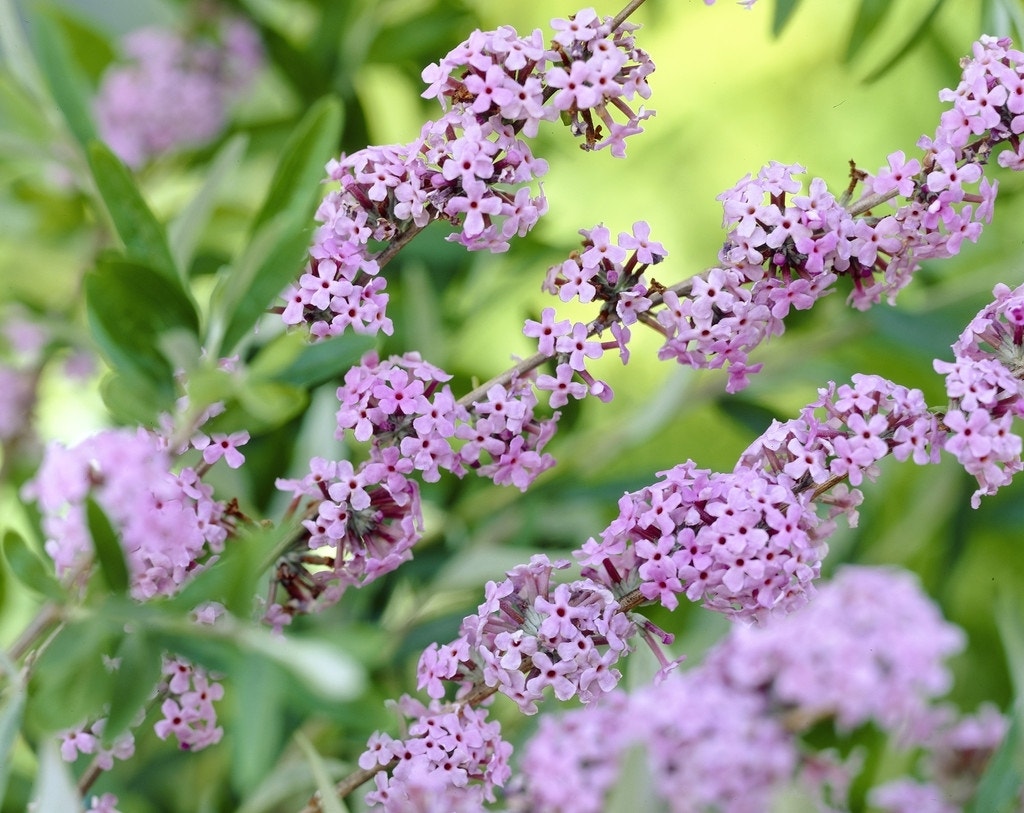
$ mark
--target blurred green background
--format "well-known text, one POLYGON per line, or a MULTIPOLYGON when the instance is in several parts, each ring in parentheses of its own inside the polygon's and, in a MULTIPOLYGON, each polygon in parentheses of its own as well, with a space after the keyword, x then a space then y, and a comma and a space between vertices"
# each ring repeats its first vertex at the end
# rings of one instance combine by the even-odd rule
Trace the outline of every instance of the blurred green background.
MULTIPOLYGON (((588 317, 539 291, 545 272, 578 243, 578 230, 603 223, 617 234, 643 218, 671 254, 655 276, 667 285, 711 267, 724 237, 716 195, 770 160, 800 163, 838 194, 848 183, 849 164, 873 172, 898 148, 913 156, 918 136, 932 133, 942 109, 937 92, 958 82, 958 62, 981 32, 1010 33, 1023 11, 1018 0, 894 0, 880 26, 850 54, 858 3, 810 0, 794 4, 762 0, 749 12, 727 1, 708 9, 698 0, 649 0, 632 18, 643 25, 637 39, 657 65, 645 134, 630 139, 626 161, 583 151, 562 127, 545 126, 533 150, 552 166, 542 183, 551 210, 532 235, 504 255, 470 255, 444 242, 439 224, 412 244, 389 273, 396 330, 383 352, 418 350, 464 385, 490 377, 533 350, 521 323, 554 304, 562 317, 588 317), (779 14, 793 8, 778 34, 779 14)), ((560 462, 525 495, 478 482, 444 482, 424 488, 428 537, 412 563, 364 591, 351 591, 337 608, 296 626, 356 654, 371 673, 371 688, 358 702, 329 707, 282 684, 269 694, 268 737, 288 753, 272 775, 309 778, 288 736, 299 726, 341 772, 374 728, 391 724, 382 701, 412 689, 415 660, 426 643, 455 637, 460 619, 480 601, 482 584, 539 550, 562 555, 601 530, 614 515, 617 497, 689 457, 702 466, 726 470, 774 416, 784 420, 816 397, 817 387, 865 371, 922 389, 939 406, 943 384, 931 369, 998 283, 1024 283, 1024 179, 992 166, 1001 186, 994 223, 955 259, 927 264, 897 302, 862 314, 847 308, 840 293, 789 320, 787 332, 754 355, 766 368, 741 395, 724 395, 725 375, 686 371, 656 360, 657 339, 636 330, 630 366, 609 355, 598 369, 617 393, 612 404, 586 403, 567 412, 549 449, 560 462)), ((437 108, 420 98, 419 70, 461 41, 472 28, 512 24, 523 32, 578 9, 547 2, 475 0, 248 0, 229 4, 260 22, 271 61, 224 137, 245 133, 250 144, 206 227, 192 275, 197 290, 209 290, 216 268, 238 250, 290 127, 315 98, 338 93, 347 110, 342 149, 411 140, 437 108)), ((877 483, 866 484, 860 526, 837 533, 828 562, 895 563, 916 571, 949 619, 967 629, 971 646, 957 661, 953 700, 967 710, 988 699, 1006 708, 1012 693, 994 618, 996 595, 1020 595, 1024 582, 1024 513, 1020 483, 970 509, 973 481, 950 462, 925 469, 888 460, 877 483)), ((0 80, 0 305, 19 303, 58 332, 68 347, 88 345, 78 293, 80 276, 95 256, 95 221, 85 196, 60 183, 61 142, 40 112, 23 109, 8 74, 0 80)), ((176 754, 168 744, 140 736, 140 755, 96 786, 116 788, 127 810, 229 810, 239 802, 239 790, 219 786, 230 744, 196 755, 176 754)), ((181 22, 185 4, 152 0, 19 1, 14 5, 30 30, 41 14, 55 20, 71 41, 83 93, 88 94, 117 52, 117 36, 143 24, 181 22)), ((248 468, 220 483, 257 515, 277 516, 273 477, 299 474, 308 456, 334 450, 330 383, 298 414, 253 440, 248 468)), ((45 369, 38 423, 43 439, 75 440, 109 421, 97 392, 68 381, 57 359, 45 369)), ((201 184, 214 147, 157 161, 138 175, 148 201, 163 220, 173 217, 201 184)), ((721 618, 691 607, 650 617, 679 636, 674 652, 698 655, 725 627, 721 618)), ((8 643, 31 614, 34 602, 8 576, 2 584, 0 631, 8 643)), ((34 767, 23 752, 11 783, 16 805, 34 767)), ((1 511, 20 516, 15 489, 29 466, 5 483, 1 511)), ((233 706, 229 690, 223 713, 230 743, 232 720, 251 711, 233 706)), ((533 725, 502 709, 514 737, 533 725)), ((250 801, 249 813, 281 807, 250 801)), ((261 343, 280 330, 268 322, 261 343)))

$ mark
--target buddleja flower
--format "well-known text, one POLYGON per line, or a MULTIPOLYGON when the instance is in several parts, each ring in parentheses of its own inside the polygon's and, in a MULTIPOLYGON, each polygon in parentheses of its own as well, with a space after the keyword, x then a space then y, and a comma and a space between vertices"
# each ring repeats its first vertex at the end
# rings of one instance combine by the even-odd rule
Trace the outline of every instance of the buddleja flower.
MULTIPOLYGON (((890 568, 846 567, 805 607, 761 625, 736 624, 702 664, 628 694, 619 689, 586 708, 544 717, 536 734, 524 747, 519 773, 510 785, 509 810, 544 810, 553 813, 589 813, 605 809, 607 793, 617 783, 628 756, 642 758, 660 802, 681 813, 759 813, 770 808, 776 792, 796 782, 817 798, 829 785, 833 801, 841 798, 857 766, 837 764, 801 748, 798 736, 822 718, 831 718, 841 730, 872 722, 895 736, 914 729, 941 753, 948 752, 941 731, 950 731, 948 742, 973 743, 989 752, 1006 726, 1000 715, 971 718, 951 726, 931 726, 937 718, 932 701, 948 689, 951 679, 946 660, 964 645, 961 630, 946 622, 912 576, 890 568)), ((894 800, 938 798, 933 790, 904 796, 902 787, 879 792, 879 805, 895 811, 909 811, 894 800)))
POLYGON ((167 152, 204 145, 220 134, 226 124, 229 106, 248 88, 263 62, 262 48, 255 29, 241 18, 223 18, 214 24, 214 36, 209 39, 188 37, 163 28, 144 28, 127 36, 123 45, 127 61, 113 66, 104 74, 95 104, 95 111, 101 136, 124 162, 135 168, 167 152))
POLYGON ((378 732, 370 739, 367 750, 358 761, 363 770, 381 769, 374 774, 376 789, 365 796, 367 805, 381 807, 389 813, 408 813, 412 811, 449 811, 453 813, 475 813, 481 810, 485 801, 495 801, 495 789, 504 785, 510 773, 509 764, 512 747, 501 738, 501 725, 488 719, 487 711, 462 706, 455 710, 445 710, 435 703, 428 707, 407 696, 398 701, 397 707, 407 719, 407 734, 399 740, 378 732))
POLYGON ((568 562, 553 563, 539 554, 527 564, 513 569, 502 583, 489 582, 485 589, 486 599, 475 614, 464 619, 459 639, 440 648, 434 643, 422 654, 419 665, 419 686, 435 699, 445 696, 445 682, 452 682, 465 691, 476 682, 496 689, 516 701, 523 713, 534 714, 548 687, 560 701, 578 696, 583 702, 590 702, 613 689, 621 675, 613 664, 628 651, 637 627, 605 588, 587 579, 554 585, 552 572, 568 566, 568 562))
POLYGON ((54 443, 47 450, 36 477, 23 488, 22 498, 36 501, 42 513, 43 528, 48 537, 44 548, 54 561, 58 577, 68 575, 92 561, 93 546, 86 518, 85 499, 91 495, 107 515, 119 536, 129 568, 132 596, 140 600, 177 592, 207 553, 220 551, 233 525, 224 505, 212 498, 212 488, 202 483, 196 471, 189 467, 173 472, 175 461, 163 437, 140 428, 136 431, 114 430, 103 431, 70 448, 54 443))
POLYGON ((936 372, 944 374, 951 405, 943 420, 951 434, 942 448, 955 456, 968 472, 976 477, 979 487, 972 497, 972 505, 977 508, 981 496, 994 493, 1024 467, 1021 460, 1022 438, 1011 430, 1013 419, 1024 415, 1024 285, 1013 291, 1001 283, 993 290, 995 300, 975 317, 953 346, 955 362, 934 361, 936 372))
POLYGON ((326 196, 316 214, 318 226, 306 271, 283 294, 282 318, 287 325, 306 324, 316 339, 349 331, 390 334, 394 328, 386 313, 388 299, 377 248, 441 219, 456 228, 448 238, 472 250, 506 251, 513 236, 525 236, 548 209, 544 195, 531 192, 531 184, 547 172, 547 162, 534 156, 525 138, 536 136, 540 122, 565 116, 574 134, 584 138, 586 149, 610 148, 614 155, 624 155, 624 138, 642 130, 638 123, 652 113, 630 107, 630 100, 651 94, 645 78, 655 69, 648 56, 634 44, 629 23, 614 31, 589 8, 569 19, 553 21, 557 33, 551 47, 545 47, 539 29, 524 37, 508 26, 489 32, 477 31, 423 73, 427 98, 437 98, 445 112, 439 120, 425 123, 418 138, 407 144, 368 147, 327 164, 328 179, 340 187, 326 196))

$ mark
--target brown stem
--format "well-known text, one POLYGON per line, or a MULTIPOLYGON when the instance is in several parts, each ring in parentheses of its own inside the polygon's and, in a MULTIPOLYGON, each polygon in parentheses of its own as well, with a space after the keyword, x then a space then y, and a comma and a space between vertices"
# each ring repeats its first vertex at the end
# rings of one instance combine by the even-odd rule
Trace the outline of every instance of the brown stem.
POLYGON ((610 27, 611 32, 615 32, 624 21, 646 1, 644 0, 631 0, 622 11, 621 11, 611 20, 610 27))

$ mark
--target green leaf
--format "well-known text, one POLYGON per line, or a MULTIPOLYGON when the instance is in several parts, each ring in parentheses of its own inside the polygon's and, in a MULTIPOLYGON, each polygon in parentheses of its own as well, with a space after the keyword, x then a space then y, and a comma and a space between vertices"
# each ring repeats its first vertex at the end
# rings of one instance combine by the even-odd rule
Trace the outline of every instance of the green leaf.
POLYGON ((238 402, 247 415, 251 431, 260 432, 282 425, 300 413, 308 403, 308 396, 306 390, 292 385, 268 381, 251 380, 246 382, 237 392, 238 402))
POLYGON ((193 199, 169 225, 167 230, 169 246, 177 267, 186 273, 193 260, 195 249, 213 210, 217 196, 226 181, 241 162, 247 146, 248 138, 238 135, 228 141, 218 152, 206 170, 204 183, 193 199))
POLYGON ((1021 711, 1023 705, 1018 701, 1007 733, 1000 747, 990 759, 973 798, 965 813, 1016 813, 1019 809, 1018 805, 1021 785, 1024 781, 1024 771, 1022 771, 1022 753, 1024 753, 1024 740, 1022 736, 1021 711))
POLYGON ((104 657, 113 657, 124 635, 123 622, 118 626, 106 620, 91 616, 82 620, 69 624, 59 631, 36 661, 30 682, 29 702, 26 711, 32 724, 53 731, 81 724, 83 720, 100 714, 111 693, 110 687, 113 677, 104 666, 104 657))
POLYGON ((32 809, 41 813, 64 813, 83 809, 83 805, 68 764, 64 762, 59 753, 56 740, 52 738, 42 742, 40 749, 39 768, 32 797, 33 801, 32 809))
POLYGON ((779 37, 795 11, 799 3, 799 0, 776 0, 772 23, 772 33, 773 37, 779 37))
POLYGON ((162 666, 163 648, 141 629, 125 636, 116 654, 118 666, 113 675, 109 705, 110 709, 103 735, 104 742, 109 745, 124 731, 128 728, 155 693, 157 685, 162 676, 162 666))
POLYGON ((288 677, 278 666, 248 651, 241 656, 233 684, 233 690, 239 711, 233 730, 235 745, 232 749, 232 783, 240 794, 253 787, 269 772, 280 753, 283 742, 283 722, 284 700, 290 688, 288 677))
POLYGON ((100 382, 100 394, 104 404, 115 420, 123 424, 153 425, 158 415, 167 409, 169 402, 169 394, 165 388, 161 389, 146 378, 127 370, 109 372, 100 382))
POLYGON ((21 583, 32 590, 52 600, 60 602, 65 599, 64 591, 54 574, 53 568, 45 563, 32 551, 21 535, 11 529, 5 533, 3 545, 4 555, 12 572, 21 583))
POLYGON ((311 343, 298 331, 282 334, 259 351, 249 366, 250 375, 258 379, 268 379, 302 388, 311 388, 342 375, 350 368, 367 352, 376 346, 375 338, 367 336, 349 334, 311 343))
POLYGON ((85 278, 86 308, 95 339, 112 367, 130 379, 142 378, 167 401, 174 397, 173 367, 160 348, 161 335, 171 331, 179 331, 195 336, 198 332, 198 318, 192 305, 179 286, 145 265, 106 257, 85 278))
POLYGON ((347 813, 347 808, 335 790, 327 767, 322 757, 308 738, 303 735, 301 731, 297 731, 294 736, 295 741, 308 761, 319 793, 320 805, 323 813, 347 813))
POLYGON ((311 218, 304 213, 299 214, 282 212, 260 228, 233 269, 222 277, 214 296, 216 317, 212 320, 211 333, 215 332, 218 325, 223 325, 223 336, 218 343, 216 336, 208 337, 207 346, 219 347, 216 357, 230 355, 240 341, 251 332, 259 319, 300 270, 308 249, 312 227, 311 218))
POLYGON ((925 36, 933 20, 943 4, 944 0, 934 0, 932 6, 901 44, 893 53, 891 57, 867 76, 864 81, 868 83, 874 82, 887 73, 918 45, 925 36))
POLYGON ((84 146, 97 137, 90 108, 93 92, 81 68, 75 60, 58 22, 52 15, 44 11, 36 16, 33 27, 38 63, 48 86, 51 95, 74 137, 84 146))
POLYGON ((88 146, 88 160, 96 185, 116 231, 122 242, 128 259, 152 269, 174 284, 184 296, 181 277, 170 251, 164 230, 144 200, 129 170, 105 144, 94 142, 88 146))
POLYGON ((878 28, 892 4, 891 0, 861 0, 851 31, 843 61, 849 63, 878 28))
POLYGON ((124 552, 117 533, 106 514, 92 497, 87 497, 85 502, 87 521, 101 575, 108 588, 115 594, 124 594, 129 588, 129 573, 124 552))
POLYGON ((258 231, 281 213, 289 211, 302 217, 310 217, 322 195, 321 182, 324 177, 324 165, 339 150, 342 122, 342 108, 338 100, 332 97, 326 97, 313 104, 291 134, 282 151, 282 158, 275 170, 266 198, 252 224, 250 233, 255 237, 258 231))
POLYGON ((18 675, 18 667, 7 657, 6 653, 0 652, 0 669, 8 675, 3 691, 0 695, 0 801, 5 798, 8 775, 12 764, 12 752, 20 734, 26 699, 25 687, 18 675))
POLYGON ((25 35, 21 20, 12 0, 0 0, 0 53, 3 57, 4 66, 16 80, 22 89, 40 105, 48 101, 43 80, 25 35))

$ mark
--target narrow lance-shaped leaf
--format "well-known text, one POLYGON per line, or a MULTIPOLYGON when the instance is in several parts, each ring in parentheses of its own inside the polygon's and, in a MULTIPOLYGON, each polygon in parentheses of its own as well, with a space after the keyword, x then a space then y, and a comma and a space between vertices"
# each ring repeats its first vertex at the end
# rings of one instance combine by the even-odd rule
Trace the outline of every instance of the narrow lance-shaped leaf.
POLYGON ((342 109, 338 100, 332 97, 325 97, 312 106, 291 133, 282 151, 282 157, 277 166, 263 205, 253 221, 250 232, 254 237, 258 230, 281 212, 293 211, 311 216, 321 195, 320 183, 324 177, 324 167, 328 159, 337 151, 342 127, 342 109))
MULTIPOLYGON (((0 699, 0 800, 5 798, 8 777, 12 762, 12 752, 20 734, 26 698, 26 690, 21 681, 16 677, 11 679, 0 699)), ((17 667, 0 651, 0 667, 8 676, 16 676, 18 672, 17 667)))
POLYGON ((181 290, 166 277, 146 266, 107 257, 85 277, 86 306, 94 337, 113 368, 135 377, 144 378, 166 398, 174 398, 173 368, 160 348, 160 335, 170 331, 181 331, 194 337, 198 332, 198 318, 190 301, 181 290))
POLYGON ((233 684, 239 706, 246 711, 238 717, 235 728, 236 742, 232 752, 232 782, 240 794, 253 787, 269 772, 279 756, 283 741, 283 720, 285 696, 294 689, 288 676, 275 664, 251 652, 241 653, 233 684))
POLYGON ((184 295, 184 288, 169 247, 164 230, 144 200, 129 170, 106 145, 94 141, 88 147, 88 161, 98 190, 116 231, 122 242, 128 259, 151 268, 173 283, 184 295))
POLYGON ((110 744, 129 727, 138 714, 153 696, 162 675, 163 648, 141 629, 125 636, 117 652, 115 662, 117 666, 113 676, 107 723, 103 732, 105 743, 110 744))
POLYGON ((34 19, 33 30, 40 67, 52 97, 75 139, 84 146, 97 137, 90 110, 91 89, 79 65, 75 62, 58 21, 48 13, 40 13, 34 19))
POLYGON ((772 35, 778 38, 790 20, 798 5, 799 0, 776 0, 772 24, 772 35))
POLYGON ((870 38, 877 29, 893 4, 890 0, 861 0, 850 34, 844 58, 845 63, 851 61, 870 38))
POLYGON ((218 343, 215 336, 208 337, 207 345, 219 348, 217 356, 229 355, 237 345, 253 328, 261 317, 300 270, 309 246, 311 222, 306 216, 283 212, 262 227, 232 272, 221 279, 214 307, 219 319, 223 322, 223 336, 218 343))
POLYGON ((89 496, 86 500, 86 511, 88 527, 91 535, 97 561, 105 583, 113 593, 122 594, 127 591, 129 584, 129 573, 123 549, 116 532, 103 509, 89 496))
POLYGON ((64 591, 54 574, 52 567, 44 563, 30 548, 21 535, 12 530, 8 530, 5 535, 3 544, 4 554, 12 573, 26 586, 52 600, 59 601, 64 600, 64 591))
POLYGON ((895 50, 890 58, 866 77, 865 82, 870 83, 875 81, 883 76, 897 64, 921 41, 945 0, 935 0, 929 11, 925 14, 900 46, 895 50))
POLYGON ((247 147, 247 138, 240 135, 228 141, 218 152, 206 171, 204 183, 189 204, 168 226, 168 242, 177 267, 186 274, 193 259, 195 248, 216 202, 217 195, 232 172, 241 161, 247 147))

